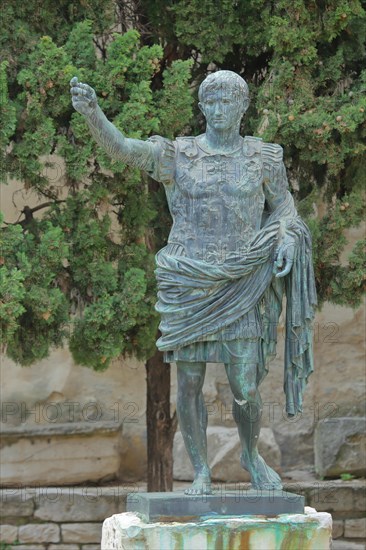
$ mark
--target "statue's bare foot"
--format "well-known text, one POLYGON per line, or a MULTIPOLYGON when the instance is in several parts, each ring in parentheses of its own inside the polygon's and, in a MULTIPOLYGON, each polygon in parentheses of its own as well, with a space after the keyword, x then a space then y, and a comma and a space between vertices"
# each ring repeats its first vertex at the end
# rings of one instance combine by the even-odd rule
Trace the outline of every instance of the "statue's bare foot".
POLYGON ((271 490, 281 490, 283 486, 280 476, 271 468, 266 463, 264 459, 258 454, 252 459, 241 457, 241 466, 250 473, 252 486, 254 489, 271 490))
POLYGON ((189 488, 184 491, 186 495, 205 495, 212 494, 211 479, 210 475, 205 473, 206 474, 197 474, 192 484, 189 488))

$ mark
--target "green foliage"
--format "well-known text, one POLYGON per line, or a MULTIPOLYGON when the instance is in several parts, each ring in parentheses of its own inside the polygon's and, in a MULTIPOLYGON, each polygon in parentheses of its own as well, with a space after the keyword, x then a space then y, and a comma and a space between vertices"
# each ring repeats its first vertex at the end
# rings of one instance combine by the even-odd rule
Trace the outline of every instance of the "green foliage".
POLYGON ((348 473, 342 473, 341 472, 340 477, 343 481, 349 481, 355 478, 356 477, 352 474, 348 473))
POLYGON ((15 111, 15 107, 11 101, 9 100, 8 89, 6 74, 8 63, 5 61, 0 64, 0 115, 1 119, 0 134, 0 144, 1 148, 6 146, 10 137, 13 133, 15 129, 16 122, 15 111))
MULTIPOLYGON (((144 323, 144 314, 148 316, 148 321, 152 313, 139 305, 146 299, 147 286, 145 273, 142 269, 130 268, 124 275, 119 282, 120 291, 116 290, 112 293, 105 292, 90 304, 86 306, 82 317, 76 321, 74 331, 71 338, 70 347, 75 359, 81 364, 92 366, 99 370, 107 367, 111 359, 122 353, 131 353, 137 346, 136 327, 144 323), (121 335, 126 335, 124 340, 121 335)), ((149 339, 152 343, 156 332, 151 331, 149 339)), ((157 328, 156 323, 152 323, 155 328, 157 328)), ((151 345, 149 351, 153 351, 151 345)))
MULTIPOLYGON (((358 225, 364 217, 365 163, 366 78, 364 65, 366 36, 366 16, 360 0, 299 0, 289 1, 250 0, 243 2, 231 2, 210 0, 171 2, 165 11, 161 1, 143 0, 142 4, 160 40, 163 34, 175 48, 175 55, 195 59, 193 73, 199 83, 204 78, 210 62, 210 70, 217 68, 233 70, 243 75, 250 87, 251 103, 245 122, 245 133, 260 136, 266 141, 279 143, 284 147, 289 181, 302 214, 307 220, 313 233, 315 267, 320 305, 326 300, 339 304, 357 306, 366 286, 360 275, 364 258, 360 243, 356 246, 348 262, 340 261, 346 244, 345 230, 358 225), (323 213, 314 216, 314 208, 323 213)), ((197 112, 197 133, 203 130, 201 118, 197 112)))
POLYGON ((76 24, 72 29, 64 47, 66 53, 76 67, 86 70, 94 70, 96 62, 95 49, 93 41, 93 28, 92 21, 87 19, 76 24))
POLYGON ((342 305, 358 306, 365 288, 362 272, 365 262, 361 244, 357 244, 347 263, 341 262, 342 252, 346 243, 345 230, 359 225, 365 214, 365 172, 361 168, 365 159, 365 125, 366 97, 365 72, 361 61, 365 54, 366 23, 365 14, 359 2, 341 0, 326 4, 325 11, 319 4, 298 0, 290 5, 286 2, 279 2, 270 20, 272 26, 268 44, 273 47, 268 73, 258 89, 256 107, 262 118, 254 131, 266 140, 281 143, 285 148, 285 156, 289 165, 289 175, 304 214, 303 203, 320 205, 323 201, 327 206, 325 216, 315 218, 307 211, 309 223, 313 233, 315 270, 320 305, 326 300, 342 305))
POLYGON ((243 33, 238 11, 231 0, 221 0, 219 3, 214 0, 182 0, 172 6, 171 10, 175 14, 176 18, 175 30, 177 38, 184 44, 192 46, 202 54, 203 61, 207 63, 214 61, 219 63, 223 61, 225 55, 230 52, 234 44, 239 44, 243 33), (220 32, 216 31, 220 28, 220 32))
POLYGON ((95 87, 102 107, 110 119, 128 135, 145 139, 166 126, 172 134, 181 131, 191 116, 191 96, 187 87, 191 62, 177 61, 163 71, 163 87, 157 90, 151 83, 161 69, 162 48, 158 45, 142 46, 137 31, 111 35, 101 59, 93 45, 95 26, 92 21, 87 20, 71 25, 62 45, 49 36, 41 36, 24 60, 16 78, 8 69, 10 98, 7 93, 6 63, 2 68, 0 84, 4 99, 10 108, 2 111, 4 145, 13 144, 6 152, 7 173, 20 176, 27 187, 35 189, 48 208, 41 218, 34 216, 31 208, 20 224, 6 225, 2 228, 1 303, 3 343, 8 355, 24 366, 46 356, 51 346, 58 345, 68 336, 71 350, 77 362, 101 370, 105 369, 113 358, 125 353, 145 358, 153 355, 159 315, 153 310, 156 297, 154 270, 154 249, 148 246, 149 225, 157 217, 156 202, 140 172, 110 159, 95 143, 82 116, 72 109, 69 91, 69 79, 75 75, 95 87), (46 169, 54 152, 62 158, 62 178, 54 184, 48 180, 46 169), (173 105, 181 110, 174 113, 173 105))
POLYGON ((4 265, 0 269, 0 280, 1 296, 0 307, 1 329, 1 338, 2 342, 10 340, 12 338, 18 327, 17 321, 21 314, 24 313, 25 309, 22 303, 25 293, 25 289, 23 284, 24 278, 23 274, 15 268, 11 270, 7 269, 4 265))
POLYGON ((0 65, 0 172, 1 180, 5 180, 5 176, 7 169, 7 157, 5 151, 10 138, 14 133, 16 125, 16 111, 14 103, 9 99, 8 90, 8 85, 6 72, 8 64, 5 60, 0 65))
POLYGON ((63 329, 68 317, 68 308, 66 296, 55 284, 63 269, 62 263, 67 256, 68 252, 61 228, 53 226, 50 222, 42 221, 37 225, 37 235, 31 231, 24 233, 19 225, 10 226, 3 228, 1 238, 0 301, 2 344, 11 358, 25 365, 29 364, 46 356, 50 345, 58 345, 62 344, 63 329))
POLYGON ((137 171, 109 158, 94 142, 83 117, 71 109, 68 82, 73 75, 94 87, 106 116, 128 136, 145 139, 155 133, 171 138, 182 132, 197 133, 203 130, 203 120, 197 109, 191 130, 192 95, 188 89, 192 74, 194 91, 210 69, 223 68, 241 73, 250 84, 251 100, 244 131, 284 145, 290 184, 302 215, 308 220, 313 236, 316 279, 320 303, 328 300, 338 304, 357 306, 364 291, 364 244, 358 241, 348 259, 344 259, 345 231, 358 225, 364 216, 366 77, 364 66, 366 29, 365 13, 359 0, 300 0, 288 1, 250 0, 243 2, 203 0, 161 1, 143 0, 130 6, 132 19, 118 21, 121 28, 129 28, 132 20, 139 28, 116 34, 116 4, 108 0, 90 0, 86 3, 64 0, 56 6, 52 1, 22 3, 9 0, 4 7, 0 37, 4 61, 0 66, 0 134, 2 174, 20 179, 27 189, 35 190, 46 207, 39 218, 33 215, 32 209, 24 210, 19 224, 3 226, 0 263, 1 327, 4 345, 9 355, 24 365, 47 355, 51 345, 59 345, 65 336, 70 336, 70 345, 77 362, 104 370, 112 358, 122 353, 148 358, 153 352, 158 319, 155 309, 154 252, 164 243, 170 223, 163 193, 137 171), (48 166, 59 161, 60 180, 50 181, 48 166))
POLYGON ((345 229, 353 227, 359 223, 360 219, 364 219, 366 210, 364 201, 358 192, 354 192, 348 196, 346 195, 332 207, 328 211, 326 215, 319 220, 311 220, 310 225, 313 236, 313 243, 315 274, 321 304, 326 300, 341 305, 348 305, 355 307, 360 305, 362 296, 365 291, 365 277, 366 263, 365 252, 366 240, 358 241, 349 257, 346 265, 341 263, 341 254, 347 242, 344 233, 345 229))
POLYGON ((159 130, 164 136, 172 139, 180 130, 182 120, 188 121, 191 117, 192 101, 192 97, 188 94, 182 94, 179 98, 177 104, 177 91, 183 87, 187 88, 189 81, 191 68, 193 64, 192 60, 175 60, 172 64, 163 74, 163 78, 164 86, 158 97, 158 105, 161 123, 159 130), (181 113, 177 119, 177 112, 181 113))
POLYGON ((54 0, 44 0, 40 2, 33 0, 21 3, 16 0, 8 0, 2 4, 2 16, 0 20, 0 45, 3 57, 10 62, 10 72, 12 80, 21 68, 28 65, 28 56, 42 36, 51 36, 56 43, 63 45, 68 39, 73 28, 78 22, 82 23, 87 20, 92 22, 92 30, 97 36, 102 34, 114 24, 114 6, 110 0, 89 0, 85 2, 81 0, 72 1, 62 0, 55 5, 54 0))

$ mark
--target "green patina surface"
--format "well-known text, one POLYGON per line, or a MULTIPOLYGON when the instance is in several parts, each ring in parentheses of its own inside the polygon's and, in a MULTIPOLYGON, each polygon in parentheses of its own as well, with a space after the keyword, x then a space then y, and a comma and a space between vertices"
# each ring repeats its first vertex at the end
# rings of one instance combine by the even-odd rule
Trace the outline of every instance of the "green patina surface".
POLYGON ((312 511, 305 514, 282 515, 272 518, 257 516, 207 519, 203 521, 194 523, 144 523, 137 515, 132 513, 118 514, 106 520, 103 530, 102 550, 154 550, 158 548, 177 550, 298 550, 329 550, 330 546, 332 522, 329 514, 312 511))
POLYGON ((198 106, 206 120, 206 131, 199 136, 178 137, 174 140, 152 135, 148 140, 128 138, 108 120, 98 103, 96 91, 75 76, 70 81, 73 107, 84 116, 95 141, 115 160, 144 171, 151 177, 164 185, 168 206, 173 222, 167 244, 155 256, 158 299, 155 307, 161 317, 158 349, 164 353, 164 362, 177 362, 177 415, 186 448, 195 473, 194 485, 185 492, 192 495, 211 494, 211 474, 207 457, 207 412, 202 391, 207 363, 224 363, 233 397, 233 416, 237 425, 242 449, 240 463, 249 472, 253 488, 282 490, 280 475, 267 465, 257 448, 261 424, 262 402, 258 388, 267 373, 269 360, 275 356, 278 321, 286 295, 286 339, 284 369, 284 385, 287 415, 293 416, 302 411, 303 392, 313 368, 312 349, 312 323, 316 302, 315 280, 312 265, 311 238, 309 230, 299 216, 288 185, 282 147, 253 136, 240 136, 240 126, 250 102, 248 85, 240 75, 228 70, 219 70, 208 75, 200 85, 198 106))

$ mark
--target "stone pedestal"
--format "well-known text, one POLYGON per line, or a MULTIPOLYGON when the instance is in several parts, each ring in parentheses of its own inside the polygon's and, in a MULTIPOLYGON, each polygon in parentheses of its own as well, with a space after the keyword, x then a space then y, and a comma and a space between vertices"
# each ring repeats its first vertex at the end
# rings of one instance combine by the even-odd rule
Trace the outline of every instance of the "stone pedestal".
POLYGON ((222 516, 203 518, 199 521, 179 522, 162 522, 148 523, 142 520, 136 512, 128 512, 114 515, 104 521, 101 546, 101 550, 168 550, 176 548, 180 550, 278 550, 282 549, 297 550, 329 550, 331 546, 332 519, 330 514, 324 512, 318 513, 315 509, 306 507, 304 514, 285 514, 273 517, 251 516, 226 517, 222 516))

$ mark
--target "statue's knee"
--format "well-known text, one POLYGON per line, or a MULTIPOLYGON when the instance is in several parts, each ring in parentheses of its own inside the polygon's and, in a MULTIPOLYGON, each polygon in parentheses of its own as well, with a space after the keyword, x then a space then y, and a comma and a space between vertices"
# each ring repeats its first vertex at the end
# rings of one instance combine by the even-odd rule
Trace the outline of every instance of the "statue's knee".
POLYGON ((257 387, 254 385, 250 385, 243 388, 238 388, 234 395, 235 402, 240 406, 247 405, 245 404, 250 403, 256 400, 257 394, 257 387))
POLYGON ((237 424, 241 424, 243 422, 256 422, 261 420, 263 410, 261 403, 257 398, 258 396, 257 389, 254 385, 253 387, 249 387, 241 393, 241 399, 234 396, 233 415, 234 419, 237 424))
POLYGON ((256 400, 257 394, 257 387, 254 385, 250 385, 247 390, 246 393, 248 397, 248 401, 252 402, 256 400))

